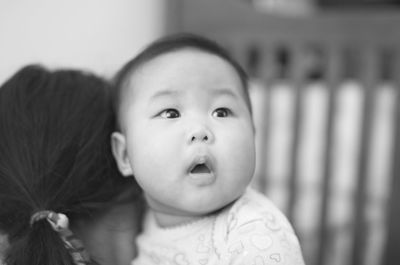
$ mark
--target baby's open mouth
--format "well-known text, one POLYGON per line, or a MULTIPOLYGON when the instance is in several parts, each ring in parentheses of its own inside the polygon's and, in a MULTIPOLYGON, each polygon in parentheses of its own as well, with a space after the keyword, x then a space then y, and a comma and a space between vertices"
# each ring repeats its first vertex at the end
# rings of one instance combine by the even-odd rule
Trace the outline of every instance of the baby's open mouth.
POLYGON ((202 164, 198 164, 196 165, 191 169, 190 173, 195 174, 207 173, 211 173, 211 171, 207 165, 203 163, 202 164))

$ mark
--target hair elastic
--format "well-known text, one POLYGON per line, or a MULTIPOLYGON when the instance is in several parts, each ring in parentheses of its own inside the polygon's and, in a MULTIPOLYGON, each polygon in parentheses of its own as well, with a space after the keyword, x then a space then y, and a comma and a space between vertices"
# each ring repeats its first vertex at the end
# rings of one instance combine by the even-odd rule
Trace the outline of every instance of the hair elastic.
POLYGON ((90 264, 90 257, 88 253, 84 247, 82 243, 73 233, 69 228, 69 221, 66 215, 47 210, 43 210, 35 213, 31 216, 30 223, 31 226, 36 222, 40 220, 45 219, 49 222, 54 231, 56 231, 60 236, 65 246, 69 252, 73 260, 76 265, 86 265, 90 264))

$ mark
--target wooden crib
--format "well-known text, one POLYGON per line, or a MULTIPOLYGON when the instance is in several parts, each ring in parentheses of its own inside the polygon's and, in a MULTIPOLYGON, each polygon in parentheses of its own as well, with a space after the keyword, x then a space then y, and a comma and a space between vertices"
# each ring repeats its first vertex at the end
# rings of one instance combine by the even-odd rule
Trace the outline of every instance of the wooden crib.
POLYGON ((400 137, 400 32, 397 28, 400 24, 400 14, 390 12, 384 15, 374 13, 348 14, 326 13, 309 17, 291 18, 269 17, 244 8, 234 9, 202 6, 194 1, 180 1, 179 25, 175 29, 199 33, 215 39, 230 50, 248 71, 252 78, 251 92, 256 127, 258 155, 257 167, 253 185, 272 199, 286 213, 298 233, 303 249, 306 263, 311 265, 346 264, 360 265, 399 264, 400 228, 400 208, 397 204, 400 200, 400 137), (218 12, 233 12, 224 19, 218 18, 218 12))

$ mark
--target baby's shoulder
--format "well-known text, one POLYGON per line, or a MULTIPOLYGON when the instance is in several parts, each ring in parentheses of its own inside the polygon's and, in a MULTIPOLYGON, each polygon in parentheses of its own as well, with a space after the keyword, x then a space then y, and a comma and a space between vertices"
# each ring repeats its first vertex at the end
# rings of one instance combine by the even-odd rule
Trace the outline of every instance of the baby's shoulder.
POLYGON ((283 229, 291 229, 291 226, 287 219, 280 209, 270 200, 264 195, 254 190, 249 188, 232 206, 229 210, 228 217, 228 222, 232 223, 232 221, 237 223, 237 225, 244 225, 253 222, 263 222, 266 226, 272 230, 283 229))
POLYGON ((240 198, 228 209, 218 217, 215 226, 214 243, 215 241, 217 251, 222 259, 241 261, 245 264, 251 264, 250 261, 257 264, 256 259, 260 256, 268 257, 267 262, 277 259, 281 260, 286 259, 293 260, 294 257, 297 261, 292 264, 302 264, 301 259, 301 252, 298 240, 289 222, 282 212, 267 198, 263 195, 253 190, 247 190, 245 194, 240 198))

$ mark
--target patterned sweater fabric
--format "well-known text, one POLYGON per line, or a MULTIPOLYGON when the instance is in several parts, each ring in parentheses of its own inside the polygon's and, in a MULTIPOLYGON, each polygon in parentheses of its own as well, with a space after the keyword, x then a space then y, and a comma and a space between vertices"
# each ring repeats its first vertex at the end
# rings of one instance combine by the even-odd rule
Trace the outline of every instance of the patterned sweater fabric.
POLYGON ((158 226, 152 212, 148 212, 144 222, 144 231, 137 239, 139 256, 132 261, 132 265, 229 265, 272 265, 276 264, 283 265, 300 265, 304 264, 299 242, 288 220, 274 204, 264 196, 249 188, 236 202, 216 214, 210 215, 189 223, 177 226, 164 228, 158 226))

